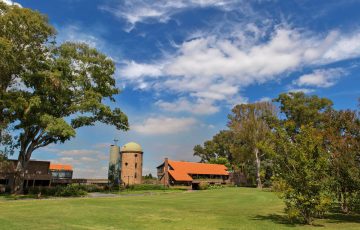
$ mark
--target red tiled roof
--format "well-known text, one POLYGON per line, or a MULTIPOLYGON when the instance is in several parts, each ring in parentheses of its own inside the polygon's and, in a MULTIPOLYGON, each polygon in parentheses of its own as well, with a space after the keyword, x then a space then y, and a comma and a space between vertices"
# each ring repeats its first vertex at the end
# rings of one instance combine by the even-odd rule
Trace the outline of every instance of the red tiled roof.
POLYGON ((72 171, 73 169, 71 165, 57 164, 50 164, 50 170, 67 170, 72 171))
POLYGON ((184 162, 178 161, 168 160, 168 164, 174 169, 169 169, 169 173, 175 180, 180 181, 192 181, 192 177, 188 174, 195 174, 226 175, 230 175, 228 174, 226 166, 218 164, 197 163, 193 162, 184 162))

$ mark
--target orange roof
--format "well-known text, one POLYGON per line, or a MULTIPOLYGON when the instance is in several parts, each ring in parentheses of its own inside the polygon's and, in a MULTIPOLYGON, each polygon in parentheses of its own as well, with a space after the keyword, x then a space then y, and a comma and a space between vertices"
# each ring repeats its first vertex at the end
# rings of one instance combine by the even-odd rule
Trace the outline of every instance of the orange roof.
POLYGON ((68 170, 72 171, 73 169, 71 165, 57 164, 50 164, 50 170, 68 170))
POLYGON ((226 175, 230 175, 228 174, 226 166, 218 164, 199 163, 191 162, 185 162, 168 160, 168 164, 174 169, 169 169, 169 173, 175 180, 180 181, 192 181, 191 174, 195 174, 226 175))

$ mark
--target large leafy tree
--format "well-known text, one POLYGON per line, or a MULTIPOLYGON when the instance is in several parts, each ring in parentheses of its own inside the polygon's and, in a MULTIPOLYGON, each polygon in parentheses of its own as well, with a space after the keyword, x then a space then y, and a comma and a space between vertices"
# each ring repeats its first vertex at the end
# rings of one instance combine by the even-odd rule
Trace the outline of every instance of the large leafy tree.
POLYGON ((360 121, 356 111, 347 110, 343 111, 339 111, 331 110, 326 114, 325 121, 326 128, 324 132, 325 138, 325 144, 326 148, 331 155, 330 171, 332 178, 332 191, 334 191, 339 202, 342 212, 347 213, 351 211, 353 197, 359 194, 360 188, 360 121))
POLYGON ((237 149, 236 154, 236 158, 242 157, 240 158, 250 159, 255 162, 257 187, 262 189, 261 170, 261 161, 266 155, 269 143, 271 131, 267 121, 271 119, 275 116, 275 109, 271 102, 258 102, 260 103, 236 105, 232 110, 232 112, 229 116, 229 120, 228 127, 234 132, 235 138, 235 145, 237 149))
POLYGON ((129 129, 126 115, 118 108, 112 108, 104 103, 114 101, 114 97, 119 91, 115 86, 114 74, 115 66, 111 59, 84 44, 76 43, 67 43, 57 46, 51 41, 54 36, 54 30, 48 23, 45 17, 38 13, 28 9, 24 9, 14 6, 7 6, 0 3, 0 40, 7 58, 1 59, 0 64, 1 72, 1 99, 0 103, 1 121, 2 126, 6 127, 10 124, 14 124, 15 132, 19 134, 16 140, 19 153, 13 192, 22 192, 22 186, 24 171, 34 150, 48 145, 52 143, 64 142, 75 136, 77 128, 94 124, 99 121, 114 126, 118 129, 125 130, 129 129))
POLYGON ((325 192, 328 179, 328 154, 323 147, 323 139, 320 131, 308 125, 307 125, 301 127, 302 130, 295 136, 291 136, 283 127, 277 127, 274 136, 275 147, 274 162, 274 172, 276 183, 281 189, 281 197, 284 199, 286 206, 285 210, 291 218, 297 218, 309 224, 312 222, 314 217, 322 214, 331 202, 330 196, 325 192))
POLYGON ((331 109, 333 104, 332 101, 326 98, 320 98, 316 95, 308 96, 301 92, 292 92, 288 93, 284 93, 279 95, 274 101, 280 103, 280 111, 284 117, 281 121, 282 125, 287 131, 292 136, 297 134, 301 129, 301 125, 310 125, 316 128, 322 128, 324 123, 323 122, 323 114, 331 109))
POLYGON ((17 102, 12 100, 22 93, 16 87, 23 87, 23 82, 20 76, 25 73, 33 71, 37 66, 41 66, 46 58, 47 46, 43 45, 52 40, 55 31, 47 22, 46 17, 40 14, 34 12, 28 9, 11 6, 11 7, 0 1, 0 153, 5 156, 13 152, 13 140, 10 131, 9 125, 14 119, 9 108, 17 102))
POLYGON ((279 182, 284 185, 282 190, 288 213, 295 216, 300 216, 306 223, 311 223, 314 217, 325 210, 329 202, 325 187, 328 183, 329 179, 328 172, 330 155, 324 145, 325 114, 332 110, 332 102, 325 98, 320 98, 316 96, 308 96, 303 93, 288 93, 280 95, 275 101, 280 103, 280 111, 283 115, 281 120, 275 124, 273 133, 275 178, 279 182))

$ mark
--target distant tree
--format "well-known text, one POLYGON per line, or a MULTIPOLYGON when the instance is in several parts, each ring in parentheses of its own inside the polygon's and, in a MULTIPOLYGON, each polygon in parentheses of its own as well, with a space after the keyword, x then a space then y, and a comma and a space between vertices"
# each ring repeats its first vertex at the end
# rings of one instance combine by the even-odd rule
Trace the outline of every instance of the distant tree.
POLYGON ((218 164, 225 165, 230 171, 231 169, 231 165, 227 158, 221 157, 217 157, 219 158, 213 158, 208 161, 208 163, 213 164, 218 164))
POLYGON ((113 95, 119 93, 113 76, 115 69, 113 61, 94 49, 89 47, 85 44, 75 43, 65 43, 59 46, 49 42, 54 36, 54 30, 45 17, 37 12, 28 9, 5 5, 0 3, 0 45, 3 47, 0 52, 6 54, 0 58, 0 98, 1 127, 6 127, 10 124, 14 124, 15 132, 19 134, 16 143, 19 150, 18 162, 16 166, 15 181, 12 188, 13 193, 21 193, 25 169, 34 150, 48 145, 52 143, 62 143, 75 136, 77 128, 93 125, 97 122, 102 122, 114 126, 118 129, 125 130, 129 129, 126 115, 118 108, 113 109, 103 102, 108 101, 114 101, 113 95))
POLYGON ((228 126, 234 134, 235 145, 236 150, 233 155, 235 158, 250 159, 255 162, 257 187, 262 189, 261 172, 261 162, 262 160, 268 152, 268 148, 271 132, 270 126, 268 124, 267 119, 272 119, 275 115, 275 107, 270 102, 258 102, 260 103, 236 105, 232 110, 232 112, 229 116, 229 121, 228 126))
POLYGON ((145 179, 154 179, 154 178, 150 172, 149 174, 148 174, 142 177, 145 179))
POLYGON ((342 212, 347 213, 351 211, 353 197, 360 193, 360 121, 356 111, 347 110, 345 111, 339 111, 331 110, 326 115, 326 128, 324 133, 325 137, 325 143, 327 151, 331 154, 330 174, 332 175, 332 190, 336 193, 342 212))
POLYGON ((197 144, 194 148, 194 156, 196 156, 200 157, 201 161, 201 162, 205 162, 216 161, 216 159, 221 158, 225 158, 228 162, 232 162, 232 158, 233 160, 231 149, 234 142, 234 133, 231 131, 227 130, 223 130, 218 133, 210 140, 206 141, 203 146, 197 144))

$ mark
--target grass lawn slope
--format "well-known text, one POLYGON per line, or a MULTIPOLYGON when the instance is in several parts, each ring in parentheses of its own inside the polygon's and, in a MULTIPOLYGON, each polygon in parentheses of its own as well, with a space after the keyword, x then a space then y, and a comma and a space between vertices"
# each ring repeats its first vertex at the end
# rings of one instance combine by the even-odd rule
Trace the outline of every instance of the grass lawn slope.
POLYGON ((0 200, 0 229, 123 229, 267 229, 360 229, 360 216, 346 216, 333 214, 328 216, 329 219, 315 220, 315 226, 296 225, 287 222, 284 218, 282 201, 277 198, 275 194, 250 188, 229 188, 225 189, 152 195, 148 196, 129 196, 106 198, 78 198, 39 200, 24 200, 10 201, 0 200))

